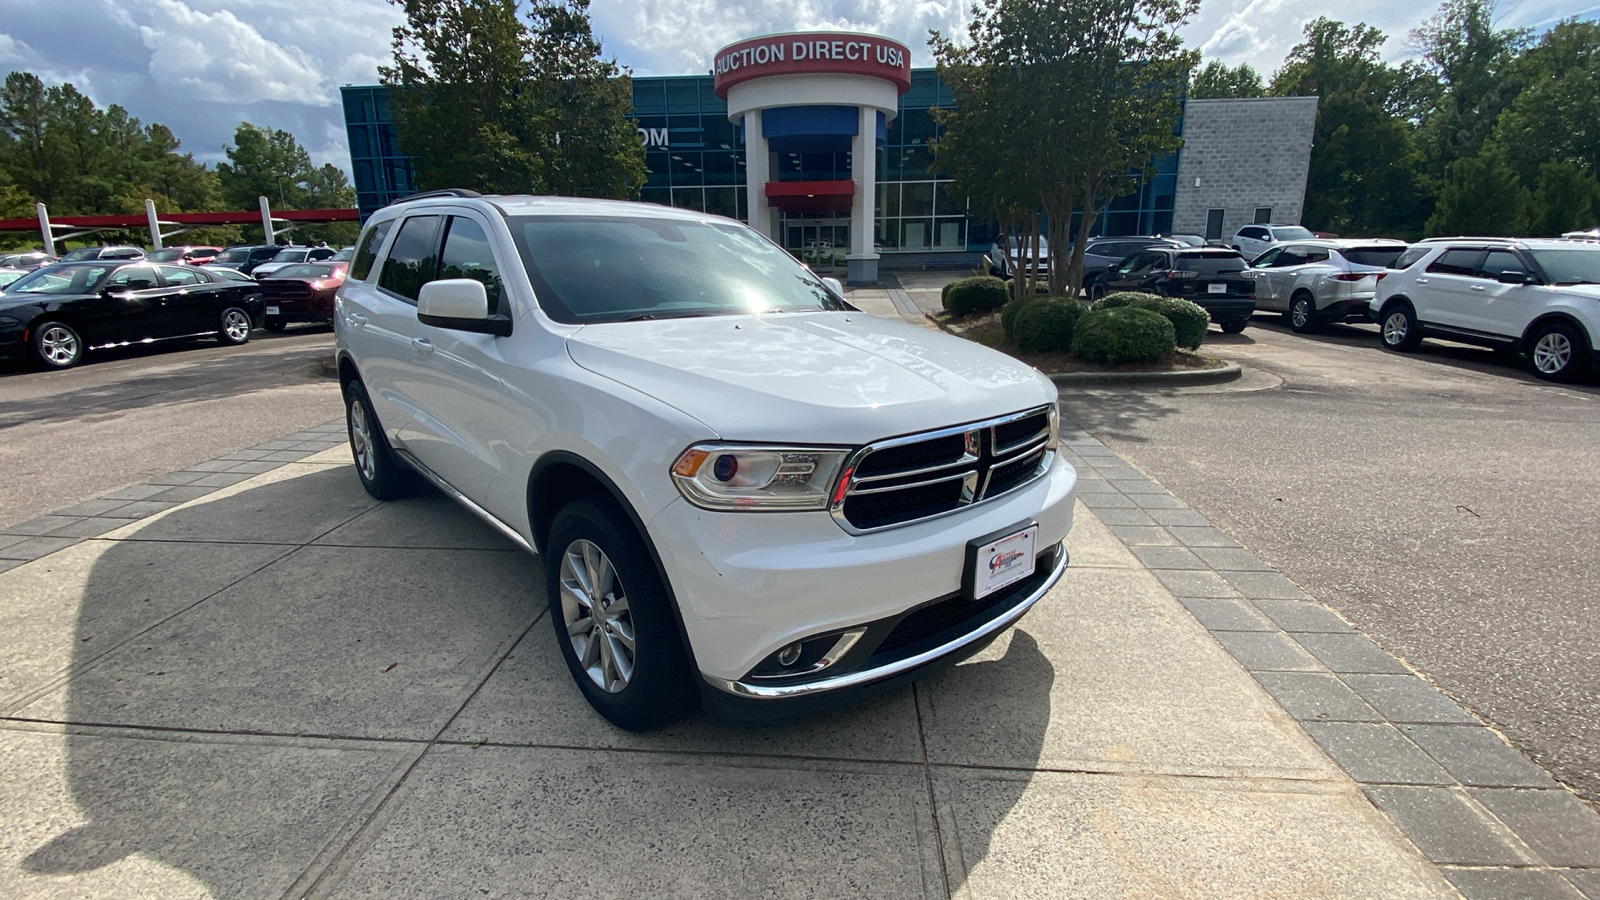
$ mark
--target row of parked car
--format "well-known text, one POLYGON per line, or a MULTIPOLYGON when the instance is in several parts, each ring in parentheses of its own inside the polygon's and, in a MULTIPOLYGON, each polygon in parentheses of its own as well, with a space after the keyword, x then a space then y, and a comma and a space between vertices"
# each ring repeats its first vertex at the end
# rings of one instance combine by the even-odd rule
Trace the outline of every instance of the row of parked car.
MULTIPOLYGON (((1085 246, 1083 287, 1091 301, 1114 291, 1140 291, 1190 299, 1205 308, 1225 333, 1242 332, 1256 311, 1280 312, 1296 333, 1316 332, 1328 323, 1374 321, 1380 324, 1383 346, 1395 351, 1412 351, 1424 337, 1437 337, 1525 355, 1536 376, 1558 380, 1571 379, 1600 359, 1600 233, 1574 233, 1559 239, 1439 238, 1412 244, 1396 240, 1322 238, 1299 226, 1257 225, 1243 227, 1227 247, 1183 235, 1092 238, 1085 246)), ((998 243, 990 255, 992 274, 1007 275, 1017 250, 1006 254, 998 243)))
POLYGON ((135 246, 83 247, 56 259, 40 252, 3 257, 0 262, 14 265, 0 269, 0 358, 31 358, 47 368, 67 368, 79 364, 91 350, 174 339, 214 336, 223 344, 244 344, 257 327, 279 332, 292 322, 332 323, 335 293, 345 278, 351 251, 325 247, 255 245, 229 248, 202 246, 168 247, 148 253, 135 246))

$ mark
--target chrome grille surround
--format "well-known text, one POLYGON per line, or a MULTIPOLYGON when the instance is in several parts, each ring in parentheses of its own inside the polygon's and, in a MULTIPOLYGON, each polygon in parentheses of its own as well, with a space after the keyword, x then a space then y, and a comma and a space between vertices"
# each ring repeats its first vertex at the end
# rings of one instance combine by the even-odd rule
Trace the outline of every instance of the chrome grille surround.
POLYGON ((829 510, 838 523, 850 534, 866 534, 948 515, 1020 489, 1041 477, 1052 464, 1050 406, 1041 406, 1008 415, 942 429, 886 439, 865 446, 848 457, 842 470, 847 482, 829 510), (893 521, 863 525, 852 520, 848 508, 853 497, 912 497, 906 492, 935 490, 948 483, 948 499, 893 521), (945 440, 960 435, 962 451, 958 457, 947 456, 935 462, 881 472, 866 464, 876 452, 945 440), (991 477, 998 470, 1035 458, 1032 471, 1024 478, 1008 478, 1012 483, 991 493, 991 477), (1035 416, 1041 421, 1038 429, 1025 428, 1024 421, 1035 416), (865 466, 871 474, 857 475, 865 466))

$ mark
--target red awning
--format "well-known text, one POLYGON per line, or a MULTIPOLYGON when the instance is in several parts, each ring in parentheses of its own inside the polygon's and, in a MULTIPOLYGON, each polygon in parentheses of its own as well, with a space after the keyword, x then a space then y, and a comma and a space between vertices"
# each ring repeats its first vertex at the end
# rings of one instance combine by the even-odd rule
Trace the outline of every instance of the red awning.
POLYGON ((765 192, 771 206, 786 212, 850 212, 855 190, 854 180, 839 180, 811 181, 766 182, 765 192))

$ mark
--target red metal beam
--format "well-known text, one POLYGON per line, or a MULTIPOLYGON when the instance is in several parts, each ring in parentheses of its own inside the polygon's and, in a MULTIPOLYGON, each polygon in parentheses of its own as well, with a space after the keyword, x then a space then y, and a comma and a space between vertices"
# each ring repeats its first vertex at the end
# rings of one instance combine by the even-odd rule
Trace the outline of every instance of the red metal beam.
MULTIPOLYGON (((159 215, 159 222, 196 226, 245 225, 261 225, 260 211, 228 211, 224 212, 176 213, 159 215)), ((51 217, 51 224, 73 228, 126 228, 132 230, 146 230, 149 222, 143 213, 114 215, 51 217)), ((274 210, 273 217, 293 222, 314 224, 359 221, 359 210, 350 209, 293 210, 274 210)), ((36 217, 0 219, 0 232, 37 232, 40 226, 36 217)))

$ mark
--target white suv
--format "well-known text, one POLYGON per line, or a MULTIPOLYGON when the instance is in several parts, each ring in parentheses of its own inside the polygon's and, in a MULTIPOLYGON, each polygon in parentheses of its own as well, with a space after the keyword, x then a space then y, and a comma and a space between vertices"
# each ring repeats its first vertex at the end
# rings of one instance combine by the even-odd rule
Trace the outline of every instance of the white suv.
POLYGON ((1256 310, 1281 310, 1296 333, 1314 333, 1326 322, 1364 321, 1370 318, 1368 308, 1380 276, 1407 248, 1406 243, 1384 239, 1367 240, 1324 240, 1298 241, 1278 245, 1257 257, 1250 265, 1250 274, 1254 277, 1256 310))
POLYGON ((598 712, 625 729, 654 728, 702 704, 726 715, 757 718, 818 706, 918 677, 970 655, 1020 618, 1059 578, 1068 560, 1061 542, 1071 527, 1076 473, 1057 453, 1056 389, 1036 370, 971 342, 862 313, 775 244, 736 221, 656 205, 447 191, 408 199, 376 212, 365 227, 335 309, 338 362, 356 468, 365 489, 380 499, 400 495, 416 472, 545 562, 545 587, 557 640, 577 685, 598 712))
POLYGON ((1426 241, 1409 249, 1380 280, 1370 308, 1380 324, 1383 346, 1396 351, 1413 351, 1423 337, 1430 336, 1525 353, 1535 376, 1563 381, 1580 375, 1595 359, 1600 337, 1600 244, 1556 239, 1452 238, 1426 241))
POLYGON ((1251 261, 1274 246, 1287 241, 1298 241, 1314 239, 1317 235, 1300 225, 1268 224, 1257 224, 1242 226, 1229 242, 1247 261, 1251 261))

